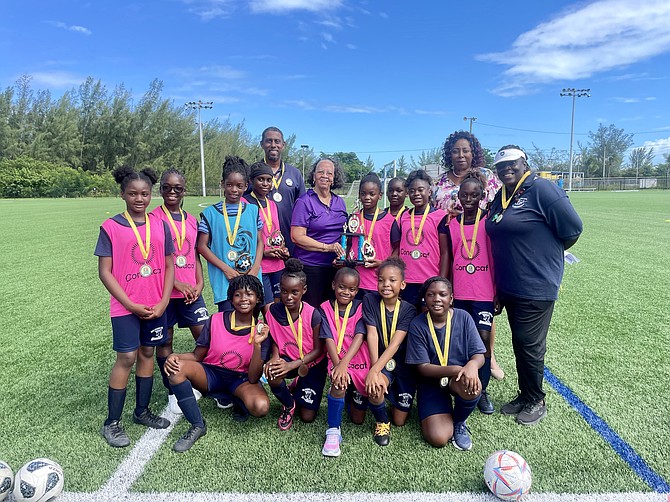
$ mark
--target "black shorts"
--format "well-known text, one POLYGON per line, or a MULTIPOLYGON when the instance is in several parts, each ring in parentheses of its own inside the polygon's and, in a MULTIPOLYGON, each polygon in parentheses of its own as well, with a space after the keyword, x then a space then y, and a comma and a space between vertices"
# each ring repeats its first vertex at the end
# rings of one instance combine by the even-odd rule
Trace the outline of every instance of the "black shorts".
MULTIPOLYGON (((297 383, 293 392, 293 396, 300 407, 311 410, 319 410, 326 381, 328 358, 324 355, 323 359, 315 365, 310 367, 308 374, 304 377, 298 377, 297 369, 287 374, 286 378, 298 378, 297 383)), ((290 361, 289 358, 282 356, 283 360, 290 361)))
POLYGON ((438 414, 453 414, 453 407, 452 396, 448 387, 442 387, 436 382, 421 382, 417 388, 417 407, 420 421, 430 416, 438 414))
POLYGON ((181 328, 204 325, 209 318, 209 314, 206 307, 202 296, 199 296, 196 301, 191 304, 186 304, 184 298, 172 298, 170 301, 166 310, 167 318, 167 327, 172 328, 176 323, 181 328))
POLYGON ((454 308, 462 309, 469 313, 476 325, 478 330, 491 332, 493 321, 494 303, 485 301, 464 300, 454 299, 453 304, 454 308))
POLYGON ((366 411, 369 405, 369 401, 368 397, 362 395, 356 388, 353 382, 348 386, 345 397, 345 401, 355 408, 362 411, 366 411))
POLYGON ((167 324, 167 317, 165 311, 162 316, 158 318, 149 320, 143 320, 134 314, 129 314, 124 316, 112 317, 111 320, 113 335, 113 350, 117 352, 131 352, 138 349, 141 346, 157 346, 162 345, 170 341, 167 324))
POLYGON ((248 374, 232 371, 222 367, 205 363, 201 363, 205 372, 207 378, 208 394, 223 394, 232 396, 237 388, 242 384, 248 381, 248 374))
POLYGON ((396 367, 393 372, 389 372, 386 368, 382 368, 382 373, 389 381, 387 398, 392 406, 403 412, 409 412, 413 402, 417 384, 415 374, 413 369, 404 363, 396 361, 396 367))

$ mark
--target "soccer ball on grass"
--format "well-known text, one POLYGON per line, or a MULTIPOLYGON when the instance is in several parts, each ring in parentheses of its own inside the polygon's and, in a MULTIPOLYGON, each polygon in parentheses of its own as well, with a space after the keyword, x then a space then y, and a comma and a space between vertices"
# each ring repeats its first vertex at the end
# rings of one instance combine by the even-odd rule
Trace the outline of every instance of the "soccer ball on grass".
POLYGON ((49 459, 43 458, 38 458, 27 463, 18 471, 15 478, 13 495, 17 501, 44 502, 49 500, 57 496, 62 492, 64 484, 64 477, 62 469, 59 464, 49 459))
POLYGON ((14 474, 12 470, 8 464, 0 460, 0 501, 5 500, 11 491, 13 486, 14 474))
POLYGON ((532 479, 530 468, 524 459, 518 453, 507 450, 493 452, 486 461, 484 468, 484 478, 488 487, 494 495, 503 500, 510 501, 518 501, 530 491, 532 479))

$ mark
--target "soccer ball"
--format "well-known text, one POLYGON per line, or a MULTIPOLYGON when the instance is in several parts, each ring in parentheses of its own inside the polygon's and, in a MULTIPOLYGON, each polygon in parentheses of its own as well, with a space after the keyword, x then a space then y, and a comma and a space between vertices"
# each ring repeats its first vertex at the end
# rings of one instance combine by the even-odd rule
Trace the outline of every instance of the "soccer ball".
POLYGON ((16 473, 13 495, 17 501, 44 502, 57 496, 62 492, 64 484, 64 477, 62 469, 59 464, 49 459, 43 458, 38 458, 27 463, 16 473))
POLYGON ((7 496, 11 493, 14 478, 14 474, 9 465, 2 461, 0 461, 0 501, 5 500, 7 496))
POLYGON ((492 453, 486 461, 484 468, 484 478, 488 487, 494 495, 503 500, 514 501, 518 501, 530 491, 532 479, 530 468, 521 455, 512 451, 504 450, 492 453))

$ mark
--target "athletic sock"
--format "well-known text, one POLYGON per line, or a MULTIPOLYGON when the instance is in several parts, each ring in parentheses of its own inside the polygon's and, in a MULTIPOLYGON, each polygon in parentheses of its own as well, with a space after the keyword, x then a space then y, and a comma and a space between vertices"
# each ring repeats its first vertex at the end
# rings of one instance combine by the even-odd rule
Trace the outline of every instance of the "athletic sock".
POLYGON ((153 377, 142 377, 136 376, 136 400, 135 415, 138 416, 148 408, 150 402, 153 384, 153 377))
POLYGON ((381 404, 376 405, 370 402, 369 403, 369 407, 371 411, 375 418, 376 422, 381 422, 385 423, 389 422, 388 414, 387 411, 386 404, 383 400, 381 404))
POLYGON ((167 389, 169 394, 174 394, 170 386, 168 377, 164 369, 165 363, 168 357, 160 357, 156 357, 157 364, 159 368, 162 379, 163 385, 167 389))
POLYGON ((275 387, 270 386, 272 392, 279 401, 283 405, 287 408, 292 408, 295 402, 293 397, 286 384, 283 380, 280 385, 275 387))
POLYGON ((328 428, 340 428, 342 420, 342 416, 344 408, 344 398, 337 398, 333 397, 329 392, 328 395, 328 428))
POLYGON ((464 422, 474 410, 480 398, 479 396, 472 400, 466 400, 457 395, 454 395, 455 401, 454 409, 452 414, 453 422, 456 423, 460 422, 464 422))
POLYGON ((115 389, 108 386, 108 416, 104 424, 105 425, 109 425, 113 421, 120 420, 124 405, 126 396, 126 388, 120 389, 115 389))
POLYGON ((199 427, 204 427, 204 421, 199 407, 193 394, 193 388, 189 380, 185 380, 184 382, 172 386, 173 391, 177 399, 179 406, 182 411, 185 418, 193 425, 199 427))
POLYGON ((478 370, 478 375, 481 382, 482 387, 482 391, 486 391, 487 388, 490 381, 491 375, 491 357, 485 357, 485 362, 483 366, 478 370))

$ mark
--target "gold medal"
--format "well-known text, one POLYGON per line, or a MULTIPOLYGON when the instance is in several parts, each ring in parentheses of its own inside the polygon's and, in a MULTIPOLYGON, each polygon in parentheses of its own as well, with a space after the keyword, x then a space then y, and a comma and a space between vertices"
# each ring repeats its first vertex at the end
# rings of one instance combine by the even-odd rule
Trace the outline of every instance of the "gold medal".
POLYGON ((309 371, 309 367, 305 364, 302 364, 298 369, 298 375, 303 378, 306 377, 309 371))
POLYGON ((470 264, 466 265, 465 269, 468 274, 474 274, 476 270, 476 268, 472 263, 468 263, 470 264))
POLYGON ((415 207, 410 212, 410 223, 414 246, 420 244, 424 225, 429 212, 430 207, 427 205, 421 218, 418 230, 415 231, 415 207))
POLYGON ((285 305, 285 310, 288 322, 296 343, 298 347, 299 353, 299 357, 301 360, 304 359, 303 345, 303 321, 301 316, 303 305, 301 301, 298 317, 296 321, 298 325, 297 330, 294 324, 292 317, 287 307, 285 305))
POLYGON ((448 387, 449 383, 449 378, 447 377, 442 377, 440 380, 440 387, 444 388, 448 387))
POLYGON ((151 276, 153 271, 151 266, 147 265, 149 264, 144 264, 140 269, 140 275, 145 278, 151 276))
MULTIPOLYGON (((144 260, 148 260, 149 254, 151 249, 150 245, 151 237, 150 218, 145 213, 145 238, 146 242, 142 240, 138 230, 128 211, 124 211, 124 216, 128 222, 134 233, 142 256, 144 260)), ((140 270, 141 275, 144 267, 148 267, 149 271, 147 275, 142 275, 145 277, 151 275, 151 267, 146 263, 140 270)))
POLYGON ((256 330, 258 334, 262 334, 261 333, 265 326, 265 324, 261 322, 259 322, 256 326, 256 330))
POLYGON ((236 261, 238 257, 238 253, 234 250, 230 250, 227 254, 227 257, 229 261, 234 262, 236 261))
POLYGON ((279 192, 275 192, 273 195, 273 197, 274 201, 278 203, 282 201, 283 197, 282 196, 279 192))
POLYGON ((411 252, 411 257, 415 260, 416 260, 420 259, 421 255, 421 252, 417 249, 416 249, 411 252))
POLYGON ((176 258, 176 263, 177 267, 182 268, 186 266, 187 262, 187 261, 186 257, 182 255, 178 255, 176 258))
MULTIPOLYGON (((452 313, 450 309, 447 316, 445 331, 445 338, 444 347, 440 349, 440 346, 431 316, 429 313, 426 314, 427 322, 437 356, 441 366, 444 367, 448 366, 448 358, 450 341, 452 313)), ((447 387, 449 383, 449 377, 442 377, 440 380, 440 387, 447 387)))
POLYGON ((231 231, 227 210, 226 204, 224 204, 222 208, 222 212, 224 219, 227 231, 227 240, 230 246, 234 245, 239 228, 243 208, 241 199, 238 204, 237 213, 233 231, 231 231))
POLYGON ((269 201, 266 200, 266 209, 261 204, 261 202, 256 195, 252 191, 251 195, 258 202, 259 211, 262 216, 265 223, 265 228, 267 229, 268 233, 272 233, 272 227, 273 225, 270 204, 269 206, 269 201))
MULTIPOLYGON (((478 207, 474 225, 471 242, 469 247, 465 234, 464 227, 464 215, 461 215, 460 228, 460 232, 462 241, 462 245, 466 252, 468 259, 472 260, 474 256, 476 245, 478 230, 481 214, 481 209, 478 207)), ((466 271, 471 274, 475 272, 474 267, 471 263, 468 267, 472 267, 472 271, 468 268, 466 268, 466 271)))
MULTIPOLYGON (((380 318, 382 329, 382 338, 385 348, 388 348, 390 342, 396 330, 399 312, 401 303, 400 300, 396 300, 395 306, 394 308, 391 326, 390 336, 387 330, 386 315, 386 310, 385 305, 383 299, 380 302, 380 318)), ((394 361, 393 367, 395 367, 395 363, 394 361)))
POLYGON ((251 325, 236 326, 236 322, 235 317, 236 312, 233 310, 230 316, 230 320, 231 330, 235 331, 239 331, 245 329, 250 329, 250 334, 248 339, 248 343, 251 344, 253 343, 254 336, 256 333, 256 320, 252 315, 251 325))
MULTIPOLYGON (((169 222, 174 233, 177 246, 177 251, 180 252, 186 237, 186 219, 184 214, 181 208, 179 208, 179 212, 181 217, 181 233, 178 229, 170 212, 164 204, 161 207, 169 222)), ((183 267, 186 263, 184 258, 184 265, 179 265, 179 262, 177 261, 177 266, 183 267)))
POLYGON ((385 367, 387 371, 392 372, 396 367, 396 363, 394 359, 392 358, 386 363, 385 367))
POLYGON ((511 195, 507 198, 507 190, 504 184, 502 187, 501 194, 501 202, 502 208, 500 212, 494 215, 491 219, 496 224, 500 223, 503 218, 504 213, 508 207, 512 199, 519 189, 523 183, 528 177, 531 173, 530 169, 523 175, 517 183, 514 190, 511 195))

